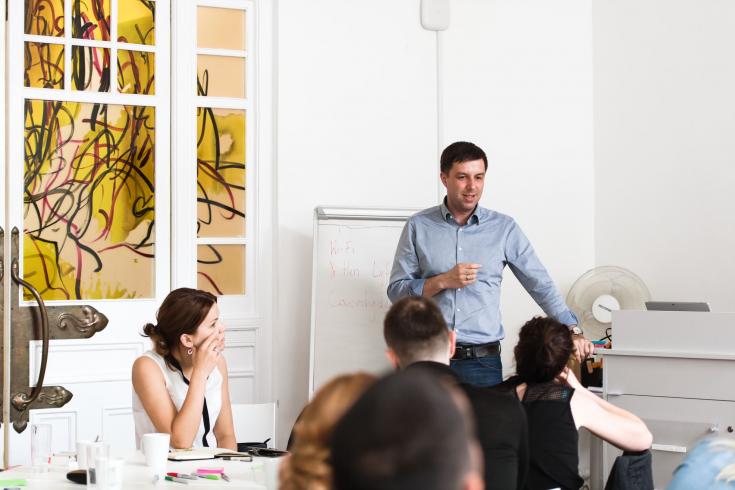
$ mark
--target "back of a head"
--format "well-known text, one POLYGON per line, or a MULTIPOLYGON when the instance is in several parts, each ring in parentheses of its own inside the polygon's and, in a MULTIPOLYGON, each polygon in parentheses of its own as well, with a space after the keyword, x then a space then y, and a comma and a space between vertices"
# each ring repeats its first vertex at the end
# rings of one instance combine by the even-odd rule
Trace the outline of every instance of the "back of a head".
POLYGON ((332 441, 332 461, 335 490, 452 490, 460 488, 465 477, 471 470, 470 444, 474 442, 470 417, 461 401, 461 395, 448 385, 438 383, 435 378, 420 370, 406 370, 392 374, 374 384, 353 406, 345 415, 335 429, 332 441))
POLYGON ((294 440, 289 463, 281 475, 280 488, 284 490, 298 490, 307 488, 311 490, 331 489, 330 443, 334 427, 343 415, 376 379, 374 375, 363 373, 355 373, 334 378, 317 391, 310 403, 304 409, 294 428, 294 440))
POLYGON ((519 333, 519 340, 514 349, 517 373, 523 381, 531 383, 544 383, 552 380, 562 372, 574 351, 574 346, 571 334, 567 326, 551 318, 543 317, 534 317, 523 326, 519 333))
POLYGON ((384 320, 384 336, 386 344, 397 356, 402 367, 420 361, 430 360, 440 355, 448 355, 448 345, 449 331, 439 308, 432 300, 422 297, 409 296, 401 299, 391 306, 384 320))

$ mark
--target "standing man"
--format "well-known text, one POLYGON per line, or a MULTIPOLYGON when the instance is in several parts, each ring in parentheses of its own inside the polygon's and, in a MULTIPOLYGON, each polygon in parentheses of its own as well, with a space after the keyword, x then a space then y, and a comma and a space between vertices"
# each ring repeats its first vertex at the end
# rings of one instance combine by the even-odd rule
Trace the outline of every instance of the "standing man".
POLYGON ((502 382, 502 367, 500 355, 500 341, 505 337, 499 307, 503 268, 507 265, 530 295, 546 314, 569 326, 573 334, 577 357, 580 361, 593 353, 593 345, 583 337, 575 315, 569 310, 546 270, 536 255, 529 241, 511 217, 479 206, 487 169, 487 157, 482 149, 470 142, 455 142, 442 151, 440 162, 440 179, 448 191, 443 203, 415 214, 406 223, 398 244, 387 292, 392 302, 409 295, 433 298, 440 308, 448 326, 456 331, 457 345, 451 364, 465 382, 480 386, 491 386, 502 382))

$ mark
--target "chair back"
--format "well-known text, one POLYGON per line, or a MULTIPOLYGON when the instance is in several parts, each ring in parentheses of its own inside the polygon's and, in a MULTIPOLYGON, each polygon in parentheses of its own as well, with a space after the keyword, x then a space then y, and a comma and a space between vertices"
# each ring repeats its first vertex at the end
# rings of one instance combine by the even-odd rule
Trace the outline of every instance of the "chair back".
POLYGON ((247 404, 232 404, 232 411, 235 434, 237 443, 262 442, 270 439, 267 446, 272 448, 275 444, 275 403, 271 402, 269 403, 247 404))

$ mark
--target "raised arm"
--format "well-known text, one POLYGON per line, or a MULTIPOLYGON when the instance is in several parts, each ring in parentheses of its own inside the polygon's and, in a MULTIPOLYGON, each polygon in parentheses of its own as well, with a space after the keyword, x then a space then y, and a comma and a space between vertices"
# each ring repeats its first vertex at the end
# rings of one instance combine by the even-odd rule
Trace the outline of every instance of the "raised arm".
POLYGON ((227 366, 224 356, 220 356, 217 369, 218 368, 223 379, 221 390, 221 409, 214 427, 214 433, 219 447, 237 450, 236 436, 234 428, 232 413, 232 409, 229 392, 227 366))
POLYGON ((191 375, 186 396, 181 408, 178 412, 171 399, 166 388, 164 379, 160 369, 153 360, 146 357, 142 357, 136 360, 132 369, 132 376, 133 386, 145 410, 158 432, 171 434, 171 446, 175 448, 188 448, 192 446, 201 421, 205 393, 206 379, 217 365, 219 354, 215 349, 218 340, 216 335, 210 335, 195 352, 194 368, 191 375))
POLYGON ((630 412, 609 403, 582 386, 571 371, 567 368, 565 373, 568 384, 575 389, 570 404, 575 423, 578 427, 584 427, 602 439, 623 450, 634 451, 642 451, 650 448, 652 443, 652 435, 643 421, 638 417, 630 412))

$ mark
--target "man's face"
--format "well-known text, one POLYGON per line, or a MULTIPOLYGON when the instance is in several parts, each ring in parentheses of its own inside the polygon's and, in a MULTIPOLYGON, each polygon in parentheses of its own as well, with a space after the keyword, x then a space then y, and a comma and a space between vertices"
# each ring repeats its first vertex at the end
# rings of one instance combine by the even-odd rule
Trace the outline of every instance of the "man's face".
POLYGON ((469 213, 476 207, 482 195, 486 171, 484 161, 481 159, 459 163, 454 162, 448 174, 441 173, 441 180, 447 190, 447 203, 450 210, 455 213, 469 213))

